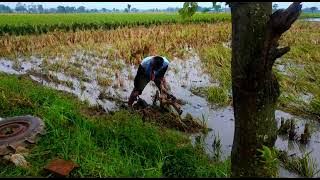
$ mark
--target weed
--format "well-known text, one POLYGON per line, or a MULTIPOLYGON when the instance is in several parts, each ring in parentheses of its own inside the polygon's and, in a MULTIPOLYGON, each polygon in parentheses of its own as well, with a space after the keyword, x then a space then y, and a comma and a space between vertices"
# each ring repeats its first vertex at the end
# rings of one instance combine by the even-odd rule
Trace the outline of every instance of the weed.
POLYGON ((258 149, 258 153, 259 151, 261 154, 261 161, 264 165, 265 170, 269 172, 266 174, 271 174, 271 177, 277 177, 278 175, 279 161, 277 157, 277 153, 275 149, 267 147, 268 146, 263 146, 262 149, 258 149))
POLYGON ((214 153, 213 159, 216 161, 220 161, 221 156, 222 152, 222 148, 221 150, 222 146, 221 141, 219 134, 217 135, 219 136, 215 135, 214 140, 212 145, 213 151, 213 155, 214 153))
POLYGON ((320 171, 317 166, 315 161, 310 155, 311 152, 305 153, 302 157, 288 156, 287 152, 281 151, 283 152, 278 152, 278 156, 280 160, 283 164, 285 168, 291 171, 293 171, 297 173, 302 176, 307 177, 313 177, 320 171))

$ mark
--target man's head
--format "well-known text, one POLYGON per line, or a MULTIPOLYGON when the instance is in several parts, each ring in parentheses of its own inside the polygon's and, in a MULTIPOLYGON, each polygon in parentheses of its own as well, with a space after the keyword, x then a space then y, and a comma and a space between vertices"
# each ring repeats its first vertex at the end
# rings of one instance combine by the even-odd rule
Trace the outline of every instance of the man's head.
POLYGON ((156 70, 158 70, 162 67, 164 60, 161 56, 157 56, 153 57, 153 68, 156 70))

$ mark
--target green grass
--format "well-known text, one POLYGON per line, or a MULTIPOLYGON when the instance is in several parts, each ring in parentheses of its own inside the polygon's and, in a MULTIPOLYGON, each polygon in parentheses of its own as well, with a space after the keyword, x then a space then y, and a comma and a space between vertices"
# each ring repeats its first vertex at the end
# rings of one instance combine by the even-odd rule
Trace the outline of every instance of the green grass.
POLYGON ((229 97, 229 92, 231 88, 231 72, 230 74, 231 66, 231 49, 229 49, 225 47, 221 44, 216 44, 211 47, 203 49, 200 54, 201 60, 205 66, 205 70, 215 79, 219 80, 219 87, 209 87, 207 91, 207 96, 209 101, 215 103, 219 105, 227 105, 230 101, 231 97, 229 97))
POLYGON ((228 90, 222 87, 209 87, 207 91, 207 96, 209 101, 214 103, 218 105, 224 105, 228 104, 228 103, 231 98, 229 97, 228 90))
POLYGON ((303 19, 306 18, 320 18, 320 13, 302 13, 299 18, 303 19))
POLYGON ((277 157, 277 152, 274 148, 270 148, 266 146, 263 146, 262 149, 258 149, 258 150, 261 154, 260 159, 261 163, 263 163, 265 171, 269 172, 266 174, 270 174, 272 178, 277 177, 278 177, 279 161, 277 157))
POLYGON ((320 30, 319 32, 320 23, 316 22, 296 22, 284 35, 281 39, 280 44, 284 46, 288 44, 291 48, 291 50, 281 58, 276 61, 276 64, 291 65, 286 70, 286 74, 281 73, 275 67, 274 70, 279 80, 281 93, 279 100, 279 107, 287 111, 297 114, 320 114, 318 105, 320 94, 320 73, 319 75, 320 68, 319 64, 320 56, 319 48, 320 36, 320 30), (313 95, 310 103, 307 103, 302 100, 301 94, 306 94, 309 93, 313 95))
POLYGON ((310 103, 312 108, 311 107, 312 112, 318 115, 319 117, 320 115, 320 96, 318 96, 314 98, 310 103))
MULTIPOLYGON (((79 14, 76 13, 72 14, 0 14, 0 34, 2 35, 7 33, 11 35, 39 34, 57 30, 68 31, 72 31, 94 29, 112 29, 126 26, 131 27, 140 25, 145 26, 165 24, 176 23, 189 23, 180 17, 178 13, 120 13, 112 14, 114 13, 104 14, 79 14)), ((212 23, 220 21, 230 21, 231 17, 229 13, 210 14, 196 13, 190 21, 193 23, 212 23)))
POLYGON ((307 153, 306 153, 301 157, 292 157, 288 156, 288 153, 284 151, 278 151, 278 157, 279 159, 282 163, 284 167, 290 171, 291 171, 295 172, 304 177, 313 178, 320 170, 317 165, 315 161, 310 155, 311 152, 307 153))
POLYGON ((100 109, 92 107, 90 109, 86 104, 77 100, 77 98, 65 93, 44 87, 33 82, 29 78, 0 74, 0 117, 9 117, 28 114, 39 117, 45 122, 47 134, 42 137, 37 145, 31 150, 30 155, 25 158, 31 164, 31 168, 27 169, 18 168, 11 164, 7 165, 2 160, 0 163, 0 177, 5 177, 46 176, 41 169, 51 160, 55 158, 62 158, 67 160, 71 160, 79 164, 80 168, 75 170, 69 177, 161 177, 165 176, 184 177, 224 177, 229 176, 230 168, 230 160, 222 162, 214 162, 209 159, 207 155, 193 147, 185 134, 175 131, 158 127, 153 124, 143 122, 140 116, 131 113, 127 111, 122 111, 112 114, 100 114, 100 109), (171 162, 170 166, 166 165, 171 162))
MULTIPOLYGON (((66 31, 105 29, 113 29, 126 26, 131 27, 140 25, 145 26, 165 24, 176 23, 189 23, 182 19, 178 13, 113 13, 103 14, 99 13, 81 14, 76 13, 70 14, 15 14, 12 13, 8 14, 0 14, 0 35, 8 34, 13 35, 38 34, 59 30, 66 31)), ((230 13, 196 13, 189 22, 196 23, 212 23, 220 21, 230 21, 231 17, 230 13)), ((320 17, 320 13, 303 13, 300 17, 301 19, 306 18, 316 18, 320 17)))

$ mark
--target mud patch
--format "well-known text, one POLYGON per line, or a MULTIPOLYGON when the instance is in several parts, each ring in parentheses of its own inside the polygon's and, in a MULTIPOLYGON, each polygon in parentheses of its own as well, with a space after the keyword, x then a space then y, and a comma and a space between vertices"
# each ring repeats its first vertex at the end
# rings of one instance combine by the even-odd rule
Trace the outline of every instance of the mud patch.
POLYGON ((188 133, 198 133, 207 129, 205 125, 201 123, 201 121, 192 117, 190 114, 183 118, 182 118, 178 115, 169 111, 162 109, 157 106, 150 106, 143 108, 135 110, 142 116, 142 117, 144 121, 158 124, 160 127, 164 127, 172 129, 176 129, 176 130, 188 133))
POLYGON ((275 69, 280 73, 287 76, 292 77, 296 76, 294 75, 296 74, 292 72, 296 69, 299 70, 304 70, 304 65, 302 64, 291 63, 285 62, 281 62, 284 60, 279 60, 281 61, 277 61, 275 65, 275 69))
POLYGON ((320 22, 320 18, 308 18, 304 19, 304 21, 318 22, 320 22))
POLYGON ((309 104, 310 104, 311 101, 314 97, 315 96, 311 93, 300 93, 300 97, 299 95, 300 99, 301 100, 306 103, 309 104))

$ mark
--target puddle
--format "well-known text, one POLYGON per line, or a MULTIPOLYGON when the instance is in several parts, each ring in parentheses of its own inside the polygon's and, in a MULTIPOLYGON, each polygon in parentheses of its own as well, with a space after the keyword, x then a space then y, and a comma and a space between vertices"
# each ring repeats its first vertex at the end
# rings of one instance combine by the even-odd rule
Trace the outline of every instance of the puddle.
POLYGON ((320 18, 307 18, 303 20, 305 21, 309 21, 316 22, 320 22, 320 18))
MULTIPOLYGON (((77 52, 69 61, 73 64, 79 64, 87 80, 83 81, 80 77, 72 77, 62 72, 55 72, 49 71, 50 76, 55 77, 56 82, 41 76, 42 71, 40 67, 42 60, 38 59, 28 60, 19 60, 20 67, 14 69, 11 61, 4 59, 0 59, 0 71, 12 74, 25 74, 28 72, 37 72, 29 76, 34 80, 46 86, 71 93, 75 95, 83 101, 87 101, 92 105, 99 105, 107 111, 116 111, 125 103, 126 103, 133 88, 133 80, 136 74, 137 66, 131 65, 126 65, 118 71, 112 69, 111 73, 103 69, 99 75, 98 70, 106 66, 110 66, 113 64, 106 59, 101 59, 89 53, 81 52, 77 52), (97 76, 110 79, 110 86, 104 86, 98 83, 97 76)), ((222 159, 230 156, 233 141, 234 125, 233 109, 229 106, 223 108, 219 108, 211 104, 204 98, 196 95, 191 92, 192 88, 202 87, 219 86, 219 82, 210 78, 208 74, 204 73, 198 56, 195 55, 185 60, 177 59, 172 60, 166 75, 166 79, 174 95, 185 103, 182 107, 183 112, 182 117, 189 113, 194 117, 205 120, 209 128, 213 129, 204 138, 206 145, 205 149, 210 154, 213 150, 212 145, 215 135, 219 135, 222 146, 222 159)), ((318 166, 320 161, 320 131, 320 127, 317 122, 312 125, 315 129, 309 144, 305 146, 293 143, 283 137, 279 137, 276 142, 276 148, 286 150, 290 153, 297 153, 313 151, 311 155, 316 159, 318 166)), ((151 82, 146 87, 140 97, 144 99, 147 103, 152 104, 152 96, 156 93, 156 88, 155 84, 151 82)), ((276 117, 278 121, 278 126, 280 126, 280 118, 288 119, 294 116, 281 111, 276 111, 276 117)), ((307 120, 296 117, 294 118, 298 120, 299 134, 304 130, 303 126, 307 120)), ((280 177, 294 177, 296 176, 292 173, 280 168, 280 177)), ((286 67, 279 65, 279 71, 285 71, 286 67)), ((194 144, 197 134, 191 136, 191 139, 194 144)), ((124 64, 122 60, 117 60, 118 65, 124 64)), ((305 96, 306 101, 310 99, 309 95, 305 96)), ((51 61, 58 61, 57 58, 51 61)))
MULTIPOLYGON (((233 108, 229 106, 229 107, 217 109, 217 110, 212 109, 206 110, 202 113, 206 113, 208 127, 214 129, 206 135, 204 140, 207 153, 212 154, 213 150, 212 146, 214 138, 217 134, 220 137, 222 146, 221 148, 222 152, 222 159, 230 156, 232 147, 234 130, 234 121, 233 108)), ((275 144, 276 148, 282 150, 286 150, 290 154, 294 154, 294 153, 298 156, 302 156, 304 153, 312 151, 311 155, 317 163, 319 167, 320 161, 320 144, 319 140, 320 136, 320 126, 318 122, 297 117, 283 111, 277 110, 275 113, 279 129, 280 125, 280 121, 281 117, 286 120, 292 118, 294 118, 296 121, 298 129, 297 128, 297 133, 299 136, 303 132, 305 123, 307 122, 311 123, 309 127, 313 127, 312 133, 312 137, 307 145, 302 145, 298 142, 289 141, 287 137, 279 136, 275 144)), ((286 171, 280 170, 280 177, 295 177, 296 175, 286 171)), ((195 143, 195 137, 198 135, 194 135, 192 138, 192 142, 195 143)), ((190 113, 193 115, 199 115, 197 111, 194 113, 190 113)), ((315 176, 320 177, 319 173, 315 176)))
POLYGON ((305 102, 305 103, 310 104, 310 103, 314 96, 312 93, 300 93, 300 99, 305 102))
MULTIPOLYGON (((292 118, 292 116, 295 120, 297 128, 296 131, 298 135, 302 134, 304 130, 304 126, 307 122, 310 123, 311 133, 311 138, 309 143, 305 145, 302 144, 296 141, 289 141, 288 137, 284 136, 278 136, 278 138, 276 142, 276 147, 281 150, 285 150, 290 154, 295 154, 300 157, 304 154, 311 151, 311 156, 315 161, 318 166, 319 169, 320 167, 320 144, 319 140, 320 136, 320 124, 317 122, 309 119, 305 119, 283 112, 277 114, 277 111, 276 113, 276 117, 284 117, 285 119, 292 118)), ((278 127, 280 127, 280 121, 278 118, 278 127)), ((320 177, 320 173, 314 176, 316 177, 320 177)))
POLYGON ((294 69, 300 70, 304 70, 304 65, 302 64, 295 64, 289 63, 287 62, 283 63, 279 61, 275 63, 275 67, 277 71, 278 70, 281 74, 291 77, 294 77, 295 75, 292 71, 296 70, 294 69))
MULTIPOLYGON (((70 59, 70 63, 82 62, 84 64, 82 69, 88 81, 84 81, 79 78, 73 77, 66 75, 63 71, 59 72, 47 71, 45 75, 40 68, 42 61, 39 59, 31 58, 31 60, 25 60, 19 59, 18 67, 14 67, 14 63, 10 60, 2 59, 0 61, 0 71, 10 74, 25 74, 29 71, 32 79, 47 86, 74 94, 84 101, 88 101, 92 105, 99 104, 104 107, 106 111, 111 111, 118 110, 119 104, 112 103, 109 99, 117 100, 122 103, 127 101, 133 88, 133 80, 137 70, 137 66, 125 66, 124 61, 119 60, 117 64, 124 66, 119 72, 114 72, 108 73, 105 71, 99 74, 103 78, 107 78, 111 80, 111 85, 105 87, 98 84, 97 79, 97 69, 108 60, 99 59, 90 53, 78 52, 70 59), (47 78, 48 75, 54 78, 47 78), (100 97, 106 97, 101 99, 100 97)), ((204 87, 214 85, 218 85, 218 83, 210 79, 209 75, 202 73, 202 68, 199 62, 199 57, 195 56, 185 60, 175 59, 172 61, 166 76, 169 85, 174 91, 174 93, 178 98, 192 102, 198 102, 187 105, 185 108, 196 108, 201 110, 201 108, 206 102, 189 92, 192 87, 204 87)), ((140 97, 144 98, 148 103, 152 103, 152 98, 151 94, 155 94, 156 86, 152 82, 148 84, 140 97)), ((61 60, 58 58, 54 58, 48 63, 54 63, 61 60)))
POLYGON ((0 71, 5 73, 12 74, 23 74, 13 69, 13 62, 11 61, 1 59, 0 62, 0 71))

